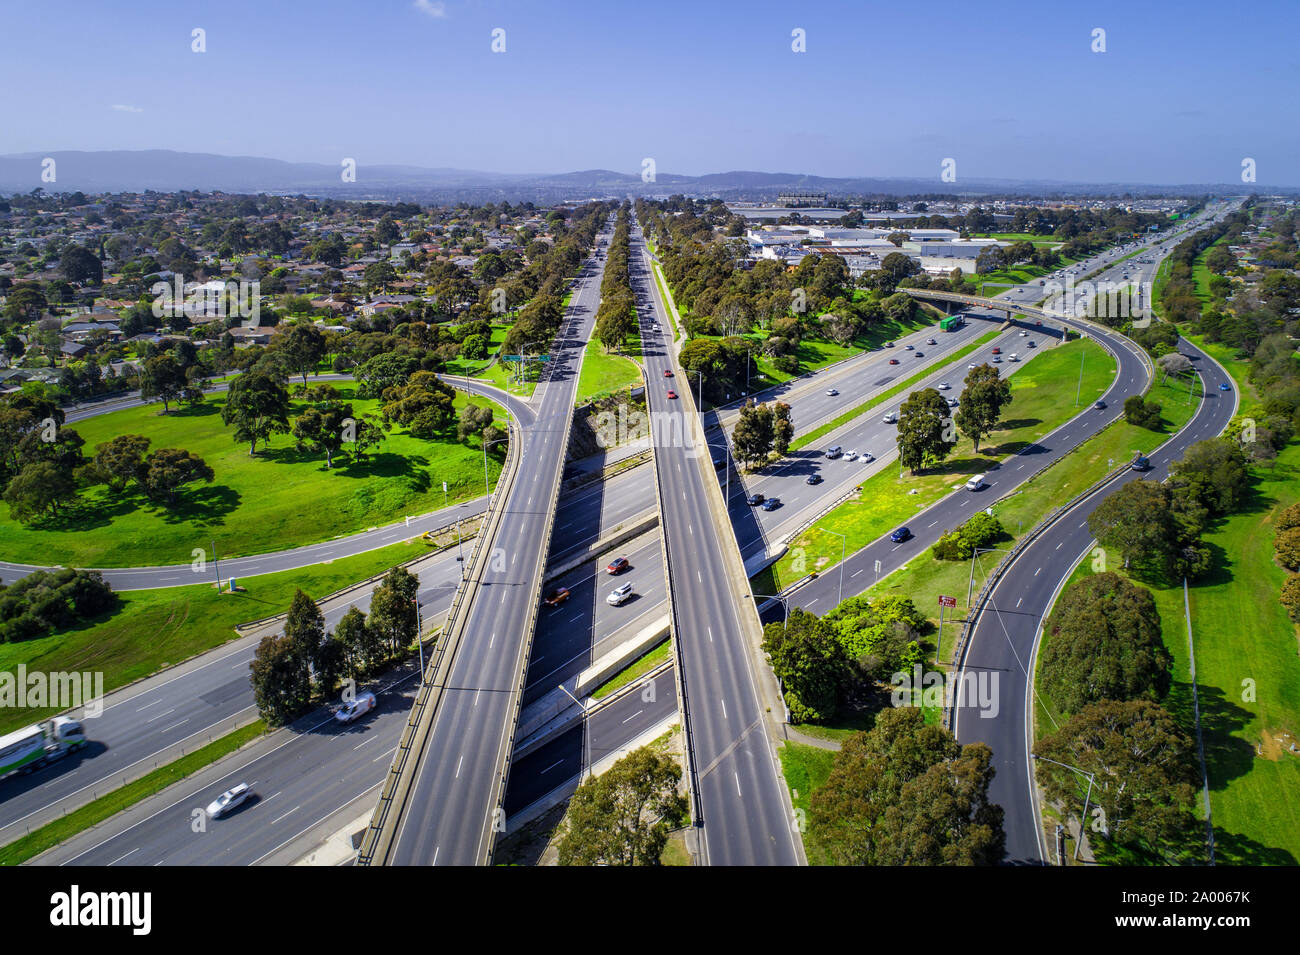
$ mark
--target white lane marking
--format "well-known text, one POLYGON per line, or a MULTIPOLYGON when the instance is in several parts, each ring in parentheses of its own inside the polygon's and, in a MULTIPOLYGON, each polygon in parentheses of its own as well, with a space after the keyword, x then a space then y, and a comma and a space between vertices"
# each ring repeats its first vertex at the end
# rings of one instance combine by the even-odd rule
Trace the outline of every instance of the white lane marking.
POLYGON ((184 724, 184 723, 189 722, 189 718, 186 719, 174 724, 160 730, 159 729, 159 733, 164 733, 184 724))
POLYGON ((135 852, 139 851, 139 847, 131 850, 124 855, 116 859, 109 863, 110 866, 116 864, 135 852))
POLYGON ((454 776, 454 778, 458 778, 461 767, 463 763, 463 753, 458 761, 458 762, 454 776))
POLYGON ((146 721, 146 724, 150 723, 157 719, 161 718, 176 711, 174 707, 173 708, 158 714, 146 721))
POLYGON ((396 749, 396 745, 384 753, 372 760, 372 763, 392 756, 396 749))
POLYGON ((372 735, 360 743, 353 747, 354 751, 366 745, 370 742, 378 738, 378 736, 372 735))
POLYGON ((713 636, 711 626, 707 628, 708 631, 708 635, 711 643, 713 640, 713 636))
POLYGON ((1034 577, 1038 575, 1042 568, 1040 567, 1035 570, 1034 575, 1034 577))
POLYGON ((273 825, 279 821, 285 818, 295 812, 301 807, 295 806, 294 808, 285 813, 273 820, 270 824, 273 825))
POLYGON ((643 709, 636 711, 638 712, 623 720, 622 723, 625 724, 641 715, 644 711, 643 709))
POLYGON ((559 760, 539 772, 539 775, 544 774, 557 767, 563 764, 563 760, 559 760))
POLYGON ((720 698, 719 700, 722 710, 724 718, 728 718, 725 705, 725 699, 720 698))
POLYGON ((737 772, 732 772, 735 779, 738 796, 743 796, 737 772))

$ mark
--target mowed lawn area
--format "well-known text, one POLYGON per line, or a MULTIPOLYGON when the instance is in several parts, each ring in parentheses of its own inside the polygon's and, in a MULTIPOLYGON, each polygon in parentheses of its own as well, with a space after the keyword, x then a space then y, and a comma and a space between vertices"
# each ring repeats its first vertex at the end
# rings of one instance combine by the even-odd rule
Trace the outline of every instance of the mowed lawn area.
MULTIPOLYGON (((221 556, 252 555, 327 540, 443 507, 442 481, 447 483, 449 503, 480 496, 484 488, 484 460, 477 438, 464 445, 454 440, 427 441, 410 436, 404 428, 394 428, 366 461, 354 461, 346 451, 335 457, 335 467, 326 470, 324 456, 296 450, 292 435, 277 435, 253 457, 220 420, 225 394, 209 395, 202 405, 161 414, 157 404, 97 416, 71 425, 85 441, 85 454, 93 455, 96 445, 122 434, 138 434, 152 439, 151 450, 178 446, 202 457, 216 474, 212 484, 191 484, 171 510, 153 504, 132 488, 119 497, 102 484, 82 491, 78 502, 56 519, 28 526, 15 522, 0 503, 0 532, 6 559, 30 564, 93 567, 122 567, 190 563, 193 549, 209 547, 213 539, 221 556)), ((335 383, 341 397, 352 402, 354 414, 378 413, 378 400, 357 400, 353 383, 335 383)), ((505 411, 485 399, 456 393, 457 413, 469 403, 492 406, 504 425, 505 411)), ((488 456, 489 479, 495 482, 502 444, 488 456)), ((307 405, 295 401, 289 422, 307 405)))
MULTIPOLYGON (((0 671, 13 672, 23 663, 32 671, 103 672, 106 692, 234 639, 236 625, 286 612, 297 587, 317 600, 405 561, 430 552, 430 546, 416 539, 328 563, 279 573, 239 579, 240 592, 218 594, 212 582, 182 587, 119 593, 121 603, 115 611, 76 628, 17 643, 0 643, 0 671)), ((0 708, 0 735, 37 721, 57 710, 0 708)))
POLYGON ((641 384, 643 378, 640 366, 629 356, 638 356, 642 353, 639 331, 634 331, 625 344, 622 353, 607 352, 595 336, 586 346, 575 401, 575 406, 597 397, 606 396, 617 390, 641 384))
MULTIPOLYGON (((1013 455, 1089 406, 1113 382, 1115 359, 1092 341, 1076 341, 1043 351, 1010 376, 1013 399, 1004 414, 1003 427, 985 440, 978 455, 969 439, 959 435, 959 441, 945 463, 914 476, 906 472, 901 479, 893 464, 867 479, 857 499, 839 506, 790 543, 790 550, 754 583, 779 587, 765 592, 776 594, 810 572, 823 572, 839 563, 842 552, 853 553, 899 525, 909 523, 917 513, 965 483, 970 475, 987 471, 997 461, 1013 455), (1080 355, 1084 354, 1082 394, 1076 409, 1073 392, 1078 388, 1080 355), (836 534, 845 535, 844 544, 836 534)), ((884 454, 892 448, 878 448, 875 453, 884 454)))

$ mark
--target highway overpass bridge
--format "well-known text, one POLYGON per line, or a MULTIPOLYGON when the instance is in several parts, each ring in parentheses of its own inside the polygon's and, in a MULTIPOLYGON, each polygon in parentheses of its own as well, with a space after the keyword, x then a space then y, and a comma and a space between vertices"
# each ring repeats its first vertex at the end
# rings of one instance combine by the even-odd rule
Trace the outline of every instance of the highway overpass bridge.
POLYGON ((1064 328, 1061 316, 1032 305, 1027 305, 1004 299, 992 299, 971 295, 927 289, 902 287, 897 290, 917 298, 942 303, 947 306, 976 307, 1005 312, 1008 320, 1012 320, 1014 314, 1045 322, 1050 321, 1064 328))

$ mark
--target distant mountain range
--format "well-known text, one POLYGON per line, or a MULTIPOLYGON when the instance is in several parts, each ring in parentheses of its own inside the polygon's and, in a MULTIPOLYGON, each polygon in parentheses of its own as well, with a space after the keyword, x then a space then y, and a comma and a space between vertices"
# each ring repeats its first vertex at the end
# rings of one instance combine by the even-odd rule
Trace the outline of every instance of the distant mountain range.
MULTIPOLYGON (((0 156, 0 193, 25 193, 42 186, 46 192, 124 192, 197 190, 239 193, 300 194, 360 199, 403 199, 436 202, 507 200, 548 202, 610 196, 648 196, 675 193, 735 200, 771 200, 782 192, 808 191, 837 196, 962 195, 1159 195, 1238 194, 1255 189, 1238 184, 1188 184, 1172 186, 1135 183, 1090 184, 1051 180, 964 179, 959 183, 942 183, 937 178, 832 178, 792 173, 735 171, 696 176, 658 174, 653 182, 644 182, 638 172, 624 173, 601 169, 554 174, 503 174, 451 168, 357 164, 355 182, 343 182, 341 165, 287 162, 274 159, 159 150, 119 151, 58 151, 0 156), (48 157, 55 161, 55 182, 42 182, 42 162, 48 157)), ((1269 188, 1258 191, 1295 193, 1300 190, 1269 188)))

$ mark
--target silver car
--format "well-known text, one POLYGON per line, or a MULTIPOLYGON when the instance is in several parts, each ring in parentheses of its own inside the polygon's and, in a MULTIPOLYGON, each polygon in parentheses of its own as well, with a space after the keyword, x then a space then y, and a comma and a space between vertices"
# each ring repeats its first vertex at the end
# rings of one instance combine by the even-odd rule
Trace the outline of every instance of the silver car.
POLYGON ((217 797, 206 808, 207 815, 211 818, 217 819, 245 802, 251 794, 251 789, 247 784, 241 783, 217 797))

